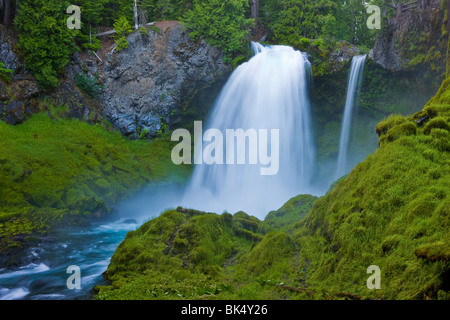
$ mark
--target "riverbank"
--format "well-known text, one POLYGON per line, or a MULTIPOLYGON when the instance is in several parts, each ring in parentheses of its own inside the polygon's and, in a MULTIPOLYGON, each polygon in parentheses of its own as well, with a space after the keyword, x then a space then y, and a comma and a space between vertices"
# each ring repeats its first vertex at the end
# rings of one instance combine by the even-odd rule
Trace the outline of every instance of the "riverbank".
POLYGON ((0 142, 0 193, 0 268, 17 268, 29 263, 29 258, 23 256, 23 250, 39 242, 52 241, 52 230, 61 227, 88 225, 93 222, 105 221, 116 216, 115 207, 118 202, 132 195, 153 182, 163 181, 167 183, 182 184, 188 177, 190 170, 188 166, 175 166, 170 160, 172 143, 163 137, 150 142, 146 140, 129 140, 118 133, 105 122, 93 125, 74 119, 69 119, 64 116, 64 108, 46 106, 47 111, 37 114, 23 124, 13 126, 0 121, 0 134, 2 138, 0 142))

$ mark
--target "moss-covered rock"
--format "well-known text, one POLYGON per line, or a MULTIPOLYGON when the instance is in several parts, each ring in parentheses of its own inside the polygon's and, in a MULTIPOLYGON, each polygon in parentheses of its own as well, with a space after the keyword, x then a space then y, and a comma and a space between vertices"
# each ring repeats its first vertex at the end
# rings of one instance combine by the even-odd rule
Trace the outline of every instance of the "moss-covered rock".
POLYGON ((429 135, 431 131, 431 130, 436 128, 439 129, 443 129, 449 131, 450 129, 450 128, 447 121, 442 117, 438 117, 429 121, 423 129, 423 133, 427 135, 429 135))
POLYGON ((111 286, 97 288, 98 294, 97 299, 145 299, 216 298, 223 295, 223 291, 232 292, 232 287, 227 284, 225 268, 236 264, 257 243, 263 238, 263 222, 242 212, 233 216, 227 213, 221 215, 180 208, 164 213, 158 217, 145 223, 138 230, 128 233, 125 240, 120 244, 112 258, 106 274, 107 279, 112 281, 111 286), (166 293, 161 296, 147 289, 160 287, 166 293), (245 235, 243 231, 254 234, 253 238, 245 235), (205 287, 211 288, 206 291, 205 287))

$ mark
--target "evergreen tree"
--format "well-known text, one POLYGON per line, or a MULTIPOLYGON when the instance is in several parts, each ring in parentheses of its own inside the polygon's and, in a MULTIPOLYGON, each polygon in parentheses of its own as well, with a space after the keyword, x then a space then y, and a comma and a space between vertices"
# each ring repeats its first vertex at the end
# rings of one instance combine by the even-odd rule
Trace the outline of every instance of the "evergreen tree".
POLYGON ((79 30, 72 30, 68 28, 66 22, 69 16, 65 13, 70 4, 68 1, 54 0, 28 0, 26 1, 21 1, 18 13, 15 19, 15 24, 20 32, 19 37, 18 46, 22 51, 26 67, 35 75, 40 84, 46 87, 54 87, 58 85, 58 76, 62 70, 68 63, 70 55, 75 52, 77 48, 73 40, 75 36, 79 34, 79 30))
POLYGON ((100 49, 100 41, 93 35, 97 33, 97 27, 101 25, 104 21, 104 18, 107 13, 105 7, 111 0, 78 0, 73 3, 81 8, 82 21, 82 25, 81 32, 77 39, 80 45, 85 49, 96 51, 100 49))

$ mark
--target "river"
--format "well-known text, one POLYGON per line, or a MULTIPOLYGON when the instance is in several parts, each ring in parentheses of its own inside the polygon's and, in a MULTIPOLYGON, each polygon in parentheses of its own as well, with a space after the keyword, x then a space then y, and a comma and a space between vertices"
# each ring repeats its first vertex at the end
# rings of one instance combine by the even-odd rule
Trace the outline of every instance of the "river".
POLYGON ((94 293, 92 289, 96 285, 104 283, 102 274, 107 268, 114 251, 129 231, 135 230, 139 224, 135 221, 120 220, 115 222, 93 225, 88 228, 72 228, 68 230, 61 230, 56 233, 57 242, 51 243, 42 243, 30 249, 31 255, 34 256, 33 262, 14 271, 0 270, 0 300, 14 300, 18 299, 35 300, 65 300, 92 299, 94 293), (67 268, 72 265, 79 266, 81 274, 81 284, 80 289, 68 289, 67 280, 73 273, 67 273, 67 268))

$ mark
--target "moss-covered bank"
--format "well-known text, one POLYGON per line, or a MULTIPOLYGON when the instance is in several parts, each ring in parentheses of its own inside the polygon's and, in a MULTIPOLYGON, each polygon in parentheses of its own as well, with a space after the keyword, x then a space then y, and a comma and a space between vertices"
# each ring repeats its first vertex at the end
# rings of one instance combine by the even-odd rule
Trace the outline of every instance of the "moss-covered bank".
POLYGON ((170 155, 172 143, 162 138, 149 142, 145 140, 130 141, 104 124, 91 125, 82 121, 64 118, 64 109, 49 107, 50 111, 37 114, 23 124, 13 126, 0 121, 0 267, 8 267, 20 264, 21 249, 47 235, 54 227, 88 223, 94 220, 111 216, 111 209, 116 202, 137 191, 143 186, 158 181, 170 181, 183 183, 189 174, 189 168, 175 166, 170 160, 170 155))
POLYGON ((296 197, 279 210, 268 215, 264 222, 243 213, 218 215, 182 209, 167 212, 130 233, 114 254, 106 275, 112 285, 96 287, 98 299, 350 299, 449 299, 450 215, 449 183, 450 179, 450 80, 446 80, 436 96, 420 112, 408 117, 394 116, 379 124, 377 131, 380 137, 378 150, 361 163, 346 177, 337 182, 325 196, 317 200, 306 196, 296 197), (381 270, 381 290, 369 290, 366 284, 368 278, 367 267, 377 265, 381 270))
POLYGON ((449 81, 447 80, 437 94, 421 112, 409 117, 393 116, 378 125, 377 130, 380 136, 380 148, 360 164, 327 195, 316 202, 313 209, 296 230, 295 238, 300 243, 307 243, 300 255, 310 263, 306 285, 317 288, 334 288, 373 298, 406 299, 448 298, 449 285, 448 280, 450 240, 449 236, 450 214, 449 182, 450 178, 450 135, 448 128, 450 117, 449 81), (382 270, 382 290, 369 291, 365 286, 367 278, 366 267, 377 264, 382 270))

